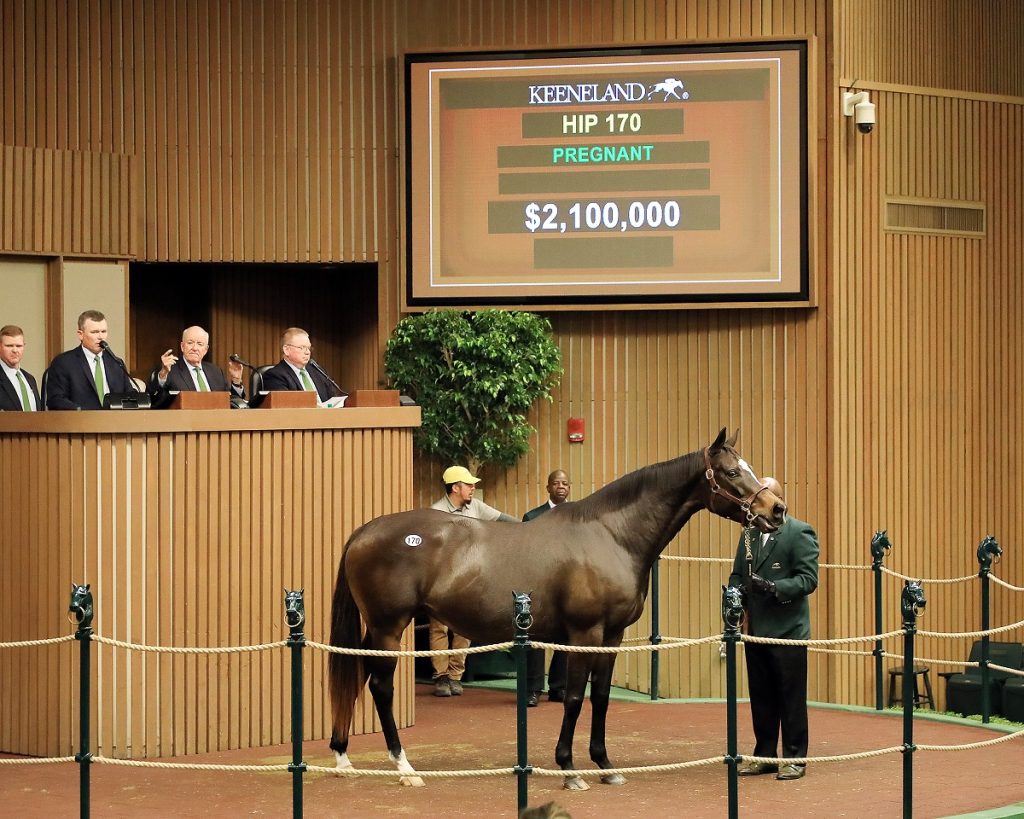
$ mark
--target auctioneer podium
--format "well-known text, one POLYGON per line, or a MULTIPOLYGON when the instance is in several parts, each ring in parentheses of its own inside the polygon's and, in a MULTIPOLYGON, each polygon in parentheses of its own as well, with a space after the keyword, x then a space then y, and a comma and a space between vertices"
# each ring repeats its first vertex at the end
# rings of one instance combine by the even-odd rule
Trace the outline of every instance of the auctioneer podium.
MULTIPOLYGON (((72 582, 90 582, 96 599, 95 634, 131 643, 175 647, 223 647, 257 645, 287 639, 283 588, 305 590, 306 639, 328 643, 332 590, 343 545, 353 529, 375 516, 412 508, 412 433, 421 418, 418 406, 333 409, 191 410, 0 413, 0 467, 17 490, 6 493, 0 526, 0 644, 73 634, 66 616, 72 582)), ((151 758, 284 743, 290 738, 289 657, 286 649, 206 655, 141 652, 93 643, 93 752, 111 757, 151 758)), ((78 738, 78 642, 0 650, 0 751, 57 757, 76 753, 78 738)), ((330 734, 325 653, 306 648, 304 653, 305 739, 322 739, 330 734)), ((396 718, 402 727, 413 723, 413 665, 403 659, 396 680, 396 718)), ((354 720, 357 734, 379 730, 368 695, 363 694, 354 720)))

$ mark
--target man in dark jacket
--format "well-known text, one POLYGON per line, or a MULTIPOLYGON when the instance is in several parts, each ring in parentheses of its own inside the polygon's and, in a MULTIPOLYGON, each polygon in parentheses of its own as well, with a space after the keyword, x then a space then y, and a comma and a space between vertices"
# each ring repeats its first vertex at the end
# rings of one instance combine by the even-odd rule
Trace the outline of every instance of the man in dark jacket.
MULTIPOLYGON (((808 597, 817 588, 819 547, 815 531, 810 525, 788 515, 785 523, 774 533, 762 535, 755 530, 747 531, 741 536, 729 584, 744 589, 746 611, 746 630, 749 636, 801 640, 810 639, 810 613, 808 597)), ((755 740, 754 756, 776 757, 781 727, 782 759, 807 757, 808 741, 807 697, 807 646, 772 645, 744 642, 750 700, 755 740)), ((777 774, 776 779, 800 779, 806 771, 803 764, 783 764, 780 769, 770 764, 751 761, 741 765, 739 775, 777 774)), ((782 487, 774 478, 766 478, 763 482, 775 495, 782 496, 782 487)))
POLYGON ((242 364, 228 360, 228 378, 217 365, 203 360, 209 350, 209 334, 201 326, 191 326, 183 331, 180 344, 181 358, 175 356, 170 348, 161 357, 161 368, 151 379, 149 385, 150 392, 158 395, 172 391, 231 392, 239 398, 245 398, 245 391, 242 382, 242 364))
MULTIPOLYGON (((527 522, 547 512, 551 509, 567 500, 571 486, 570 478, 564 470, 556 469, 548 476, 546 488, 549 496, 548 501, 529 511, 523 516, 523 522, 527 522)), ((564 697, 567 673, 567 653, 557 650, 552 656, 548 671, 549 700, 560 702, 564 701, 564 697)), ((543 688, 543 649, 534 649, 528 656, 528 681, 530 692, 527 705, 532 707, 538 705, 540 693, 543 688)))
POLYGON ((51 410, 85 410, 102 409, 105 397, 112 393, 135 392, 135 387, 121 363, 107 348, 108 324, 103 312, 95 310, 86 310, 78 318, 77 335, 81 344, 56 356, 50 365, 45 376, 47 408, 51 410))

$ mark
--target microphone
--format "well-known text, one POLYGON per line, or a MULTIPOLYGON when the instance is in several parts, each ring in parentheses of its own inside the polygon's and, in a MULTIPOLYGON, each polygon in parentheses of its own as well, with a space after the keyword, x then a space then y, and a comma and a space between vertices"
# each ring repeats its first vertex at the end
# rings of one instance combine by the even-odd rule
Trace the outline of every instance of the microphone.
POLYGON ((324 377, 338 392, 340 397, 346 397, 349 393, 341 388, 321 366, 311 356, 308 363, 324 377))
POLYGON ((125 374, 131 392, 138 393, 140 392, 125 364, 112 350, 106 340, 100 340, 99 345, 104 352, 108 354, 120 367, 125 374))
POLYGON ((242 359, 238 354, 234 353, 229 356, 229 361, 243 365, 251 370, 255 371, 256 367, 247 361, 242 359))

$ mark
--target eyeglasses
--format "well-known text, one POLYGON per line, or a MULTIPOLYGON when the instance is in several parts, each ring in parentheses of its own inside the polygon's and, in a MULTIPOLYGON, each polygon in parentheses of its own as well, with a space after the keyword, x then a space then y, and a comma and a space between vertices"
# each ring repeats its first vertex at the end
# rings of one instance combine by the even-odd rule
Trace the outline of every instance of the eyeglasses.
POLYGON ((193 347, 204 348, 208 346, 206 342, 200 341, 187 340, 182 342, 183 345, 187 347, 193 347))
POLYGON ((313 347, 306 345, 302 345, 286 344, 283 346, 288 346, 303 352, 311 352, 313 347))

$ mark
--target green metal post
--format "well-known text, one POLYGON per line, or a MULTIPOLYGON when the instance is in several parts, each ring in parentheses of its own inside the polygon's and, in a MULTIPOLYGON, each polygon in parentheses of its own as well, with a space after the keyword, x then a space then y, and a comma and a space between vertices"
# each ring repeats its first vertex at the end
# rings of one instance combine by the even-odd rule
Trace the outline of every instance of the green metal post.
POLYGON ((303 815, 303 773, 307 770, 302 755, 303 723, 303 695, 302 652, 305 642, 303 628, 305 619, 304 610, 304 590, 294 591, 285 590, 285 618, 290 631, 287 643, 291 650, 291 714, 292 760, 288 767, 292 774, 293 806, 293 817, 300 819, 303 815))
MULTIPOLYGON (((651 575, 651 631, 650 641, 652 645, 657 645, 661 642, 660 627, 660 575, 659 571, 660 561, 660 555, 653 564, 651 575)), ((659 697, 660 651, 651 651, 651 670, 650 699, 655 702, 659 697)))
MULTIPOLYGON (((1001 557, 1002 551, 994 537, 988 536, 980 542, 977 551, 977 556, 979 563, 979 576, 981 583, 981 630, 987 632, 990 627, 990 593, 989 578, 993 557, 1001 557)), ((982 718, 983 723, 990 722, 992 706, 990 699, 990 670, 989 666, 990 638, 986 632, 982 637, 982 656, 979 664, 981 672, 982 718)))
POLYGON ((517 763, 514 769, 517 777, 517 810, 521 811, 527 807, 528 797, 528 776, 533 771, 528 762, 527 700, 529 695, 527 676, 527 659, 530 648, 528 630, 534 621, 530 610, 531 600, 529 593, 513 593, 515 634, 513 650, 516 668, 517 688, 517 763))
POLYGON ((734 587, 723 587, 722 615, 725 626, 723 637, 726 647, 727 740, 727 753, 725 761, 728 767, 728 819, 738 819, 738 765, 739 761, 737 741, 737 674, 736 645, 740 638, 740 628, 743 618, 742 596, 740 590, 734 587))
POLYGON ((90 651, 94 613, 93 600, 89 584, 77 586, 73 585, 69 611, 79 625, 74 636, 80 643, 80 748, 75 757, 80 766, 80 818, 87 819, 90 815, 90 766, 93 758, 90 749, 90 696, 91 664, 90 651))
POLYGON ((905 819, 913 819, 913 753, 916 749, 913 740, 913 721, 915 684, 913 671, 914 661, 914 637, 916 633, 916 621, 918 612, 925 607, 926 602, 919 582, 906 581, 901 601, 902 626, 904 630, 904 661, 902 687, 903 725, 903 815, 905 819))
MULTIPOLYGON (((874 576, 875 626, 875 634, 883 634, 882 587, 882 568, 884 555, 891 549, 891 544, 884 529, 875 532, 871 541, 872 569, 874 576)), ((872 654, 875 658, 875 678, 876 710, 881 711, 884 707, 883 684, 883 660, 884 652, 882 639, 876 640, 872 654)))

